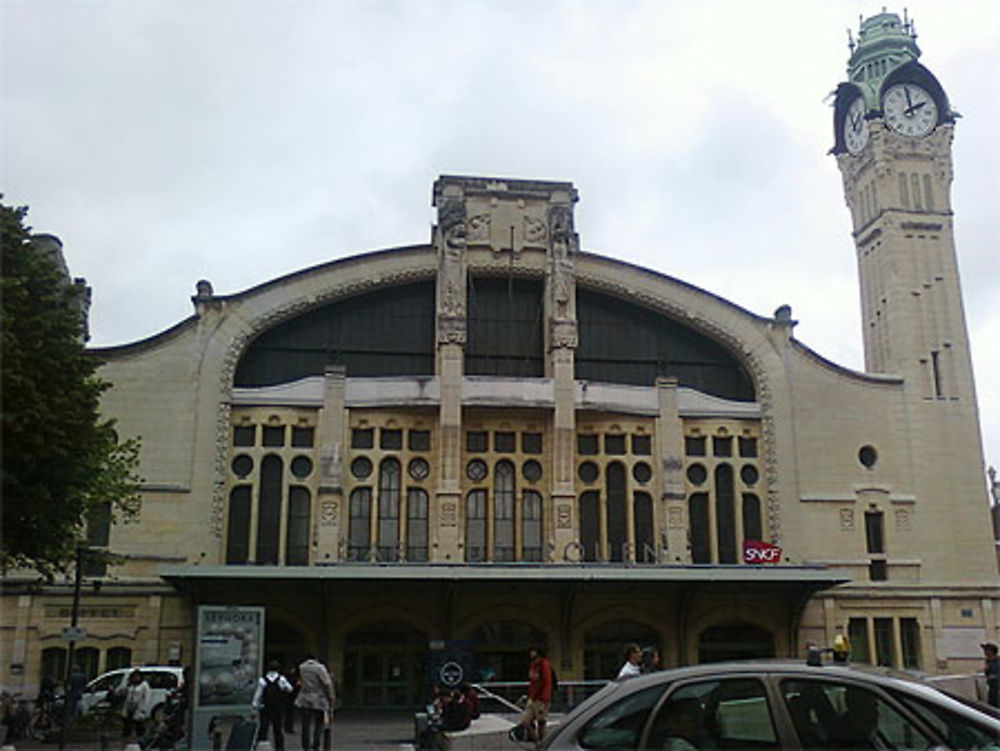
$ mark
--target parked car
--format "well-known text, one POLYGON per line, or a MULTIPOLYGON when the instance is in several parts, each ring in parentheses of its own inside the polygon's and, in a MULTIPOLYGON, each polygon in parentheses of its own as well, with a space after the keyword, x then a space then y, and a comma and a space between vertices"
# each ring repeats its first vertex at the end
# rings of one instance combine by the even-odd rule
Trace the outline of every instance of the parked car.
POLYGON ((883 670, 849 665, 808 666, 800 663, 758 661, 708 664, 655 673, 609 684, 566 715, 540 745, 549 751, 629 749, 667 749, 671 751, 710 749, 1000 749, 1000 714, 990 707, 950 696, 917 679, 883 670))
POLYGON ((155 720, 159 720, 169 694, 181 686, 183 682, 182 668, 177 666, 144 666, 118 669, 107 672, 89 682, 85 688, 80 700, 79 709, 81 715, 91 712, 109 710, 123 701, 128 675, 138 669, 149 684, 151 691, 151 715, 155 720))

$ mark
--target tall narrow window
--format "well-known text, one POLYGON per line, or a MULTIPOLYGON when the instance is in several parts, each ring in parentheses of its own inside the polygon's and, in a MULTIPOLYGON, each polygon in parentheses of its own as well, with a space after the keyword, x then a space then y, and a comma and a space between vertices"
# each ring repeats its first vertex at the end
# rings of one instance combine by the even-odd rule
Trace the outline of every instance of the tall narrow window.
MULTIPOLYGON (((514 465, 508 461, 501 461, 496 464, 494 475, 493 522, 493 561, 514 561, 514 500, 515 496, 514 483, 514 465)), ((514 434, 510 433, 511 441, 514 434)))
POLYGON ((867 551, 870 554, 881 554, 885 552, 884 537, 884 514, 880 511, 867 511, 865 514, 865 524, 867 551))
POLYGON ((930 211, 934 209, 934 203, 931 188, 932 186, 931 177, 928 173, 923 176, 924 200, 925 208, 930 211))
POLYGON ((258 565, 275 565, 279 563, 281 513, 282 509, 282 487, 283 461, 277 456, 271 455, 264 458, 261 465, 259 498, 258 500, 256 561, 258 565))
MULTIPOLYGON (((110 540, 111 514, 111 502, 104 502, 91 507, 88 512, 86 528, 88 545, 93 548, 107 548, 110 540)), ((83 558, 83 572, 84 576, 97 577, 105 576, 107 572, 107 562, 93 555, 89 555, 83 558)))
POLYGON ((700 492, 691 494, 689 501, 689 530, 692 562, 697 564, 702 563, 711 563, 708 494, 700 492))
POLYGON ((715 471, 717 541, 719 563, 732 564, 737 563, 736 548, 736 528, 733 469, 729 464, 720 464, 715 471))
POLYGON ((918 174, 914 173, 911 176, 911 195, 914 208, 918 210, 922 208, 922 203, 920 193, 920 179, 918 174))
POLYGON ((644 492, 635 492, 633 505, 634 523, 635 561, 641 563, 657 563, 657 553, 655 548, 652 501, 650 495, 644 492))
POLYGON ((371 510, 372 490, 368 487, 361 487, 352 491, 349 502, 349 541, 348 560, 365 560, 368 556, 371 545, 371 510))
POLYGON ((418 488, 410 488, 407 494, 407 560, 413 562, 424 562, 428 560, 428 495, 425 490, 418 488))
POLYGON ((600 541, 600 525, 599 494, 595 491, 588 491, 581 494, 579 502, 580 536, 580 542, 583 549, 582 555, 583 561, 596 561, 601 558, 600 541))
POLYGON ((908 669, 916 670, 920 669, 920 640, 919 625, 916 618, 900 618, 900 625, 901 649, 903 661, 903 668, 908 669))
POLYGON ((400 489, 401 466, 398 460, 394 458, 388 458, 382 461, 379 471, 378 518, 378 556, 381 561, 395 561, 398 557, 400 489))
POLYGON ((759 499, 757 495, 748 493, 744 493, 742 497, 743 527, 743 532, 744 540, 762 541, 763 537, 761 511, 761 507, 759 499))
POLYGON ((521 547, 521 561, 539 562, 543 560, 542 553, 542 497, 537 491, 524 491, 523 495, 521 547))
POLYGON ((309 536, 311 501, 311 495, 307 488, 300 486, 291 486, 289 490, 289 500, 287 518, 286 547, 285 561, 286 565, 309 565, 309 536))
POLYGON ((482 489, 476 489, 469 492, 466 498, 466 538, 465 542, 466 554, 466 562, 481 562, 485 560, 486 554, 487 492, 482 489))
POLYGON ((607 559, 611 561, 623 561, 627 542, 626 489, 625 469, 623 464, 615 462, 607 466, 606 486, 607 490, 607 559))
POLYGON ((129 667, 132 662, 132 650, 127 647, 120 647, 112 647, 107 650, 105 664, 105 669, 107 671, 129 667))
POLYGON ((910 208, 909 190, 907 173, 903 172, 899 172, 899 185, 900 201, 903 208, 908 209, 910 208))
POLYGON ((940 353, 937 351, 931 351, 931 357, 932 373, 934 388, 934 394, 935 398, 942 398, 942 383, 940 363, 940 353))
POLYGON ((228 516, 226 564, 247 564, 249 557, 251 506, 251 485, 240 485, 233 488, 230 493, 228 516))
POLYGON ((871 655, 868 638, 867 622, 867 618, 850 618, 848 624, 848 637, 851 649, 851 653, 850 658, 852 662, 857 662, 871 664, 871 655))
POLYGON ((874 625, 876 664, 881 667, 894 667, 893 650, 893 619, 889 618, 874 618, 874 625))

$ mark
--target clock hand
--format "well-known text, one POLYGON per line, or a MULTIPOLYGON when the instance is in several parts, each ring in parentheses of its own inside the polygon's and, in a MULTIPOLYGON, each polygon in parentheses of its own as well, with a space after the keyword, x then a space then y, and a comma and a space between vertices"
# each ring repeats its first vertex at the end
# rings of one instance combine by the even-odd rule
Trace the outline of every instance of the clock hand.
POLYGON ((919 102, 913 105, 906 109, 904 114, 908 116, 912 116, 913 112, 925 106, 927 102, 926 101, 922 102, 919 102))
POLYGON ((912 110, 912 102, 910 93, 909 88, 904 86, 904 90, 907 102, 908 107, 912 110))

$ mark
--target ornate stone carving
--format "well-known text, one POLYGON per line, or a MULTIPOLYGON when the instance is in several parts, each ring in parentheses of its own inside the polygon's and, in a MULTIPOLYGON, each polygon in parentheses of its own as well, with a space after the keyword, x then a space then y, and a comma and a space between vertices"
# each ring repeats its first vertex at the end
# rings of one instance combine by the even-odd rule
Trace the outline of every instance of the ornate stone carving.
POLYGON ((559 504, 556 508, 556 525, 558 529, 572 529, 572 506, 569 504, 559 504))
POLYGON ((841 532, 851 532, 855 530, 854 511, 852 508, 842 508, 839 513, 840 525, 841 532))
POLYGON ((550 323, 550 346, 553 348, 570 348, 575 349, 578 344, 578 334, 576 322, 571 320, 552 320, 550 323))
POLYGON ((332 500, 325 500, 321 503, 320 514, 320 525, 324 527, 331 527, 338 526, 339 508, 339 501, 330 499, 332 500))
POLYGON ((456 199, 448 199, 439 208, 439 217, 443 247, 439 253, 438 294, 438 344, 453 343, 463 344, 466 340, 466 288, 464 256, 466 247, 466 228, 464 203, 456 199))
POLYGON ((489 213, 481 213, 469 217, 467 223, 467 233, 466 238, 468 243, 488 243, 491 235, 491 217, 489 213))
POLYGON ((900 508, 895 510, 894 514, 895 520, 895 529, 899 532, 911 532, 911 515, 909 509, 900 508))
POLYGON ((458 516, 456 503, 449 501, 441 503, 441 510, 440 521, 442 527, 457 527, 457 522, 458 516))
POLYGON ((545 246, 547 236, 545 224, 540 220, 526 215, 524 218, 524 234, 525 244, 539 246, 545 246))

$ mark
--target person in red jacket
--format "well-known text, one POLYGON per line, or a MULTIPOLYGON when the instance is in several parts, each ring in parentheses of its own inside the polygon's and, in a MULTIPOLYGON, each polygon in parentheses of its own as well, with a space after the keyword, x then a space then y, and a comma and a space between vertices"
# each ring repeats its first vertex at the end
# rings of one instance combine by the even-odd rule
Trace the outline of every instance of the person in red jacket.
POLYGON ((512 739, 538 742, 543 738, 547 721, 552 691, 552 671, 544 647, 534 646, 529 649, 528 684, 527 701, 518 726, 513 727, 510 734, 512 739))

